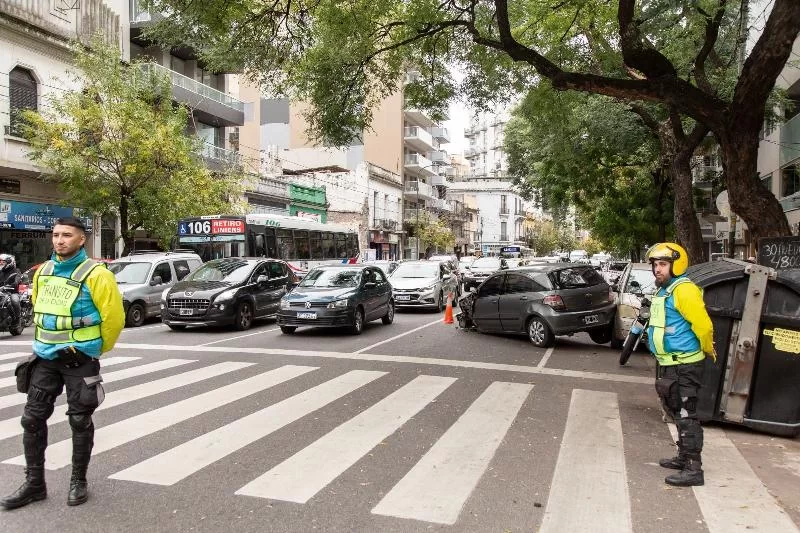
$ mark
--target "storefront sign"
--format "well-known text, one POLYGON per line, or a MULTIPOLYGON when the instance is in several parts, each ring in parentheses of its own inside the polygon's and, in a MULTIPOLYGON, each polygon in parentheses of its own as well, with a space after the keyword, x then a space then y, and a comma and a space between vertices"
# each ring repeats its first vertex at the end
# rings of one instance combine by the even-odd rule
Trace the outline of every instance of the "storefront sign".
POLYGON ((20 180, 8 178, 0 178, 0 193, 16 194, 20 194, 21 187, 20 180))
POLYGON ((758 259, 759 264, 780 270, 795 269, 800 268, 800 236, 788 236, 790 237, 766 238, 759 240, 758 259))
POLYGON ((519 253, 520 251, 520 247, 518 246, 505 246, 507 247, 502 247, 501 252, 504 253, 519 253))
POLYGON ((0 200, 0 227, 16 229, 29 230, 50 231, 57 218, 74 216, 74 208, 55 205, 5 200, 0 200))

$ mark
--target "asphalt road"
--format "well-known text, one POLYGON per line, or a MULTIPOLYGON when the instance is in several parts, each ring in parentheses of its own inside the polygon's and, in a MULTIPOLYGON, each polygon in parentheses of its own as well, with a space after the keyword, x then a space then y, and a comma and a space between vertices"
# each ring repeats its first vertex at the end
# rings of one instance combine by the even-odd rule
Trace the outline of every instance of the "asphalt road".
MULTIPOLYGON (((800 516, 800 439, 775 438, 731 427, 711 426, 706 430, 706 487, 683 490, 666 486, 657 459, 673 454, 671 430, 662 420, 652 384, 653 362, 645 353, 635 354, 627 367, 617 365, 618 353, 581 335, 559 338, 553 350, 536 349, 524 338, 485 335, 442 324, 440 314, 401 311, 392 325, 369 324, 360 337, 332 330, 299 329, 294 335, 283 335, 271 320, 243 333, 224 329, 172 331, 157 322, 126 331, 104 364, 106 402, 95 415, 96 445, 90 471, 90 502, 74 509, 65 505, 70 469, 70 431, 61 408, 51 418, 48 454, 48 499, 0 516, 4 532, 180 531, 293 532, 319 531, 578 532, 797 532, 800 516)), ((0 493, 12 492, 22 480, 20 415, 24 398, 10 384, 14 363, 29 351, 32 329, 19 337, 0 337, 0 493)))

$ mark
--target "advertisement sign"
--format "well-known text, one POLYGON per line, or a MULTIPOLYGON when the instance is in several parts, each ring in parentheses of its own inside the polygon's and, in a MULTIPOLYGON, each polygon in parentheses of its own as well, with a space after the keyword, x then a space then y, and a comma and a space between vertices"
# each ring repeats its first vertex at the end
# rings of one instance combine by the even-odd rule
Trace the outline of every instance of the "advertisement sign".
POLYGON ((518 246, 506 246, 501 248, 501 252, 504 253, 519 253, 520 251, 520 247, 518 246))
POLYGON ((56 205, 6 200, 0 200, 0 228, 11 229, 27 230, 50 231, 58 218, 75 216, 73 208, 56 205))

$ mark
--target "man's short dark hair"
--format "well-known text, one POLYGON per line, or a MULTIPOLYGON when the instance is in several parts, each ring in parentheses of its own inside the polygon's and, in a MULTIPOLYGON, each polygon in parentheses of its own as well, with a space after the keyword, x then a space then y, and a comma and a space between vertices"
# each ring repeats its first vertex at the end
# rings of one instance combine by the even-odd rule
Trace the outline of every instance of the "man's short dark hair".
POLYGON ((84 221, 76 217, 64 217, 56 219, 54 226, 55 225, 65 225, 74 227, 84 232, 88 231, 87 230, 84 221))

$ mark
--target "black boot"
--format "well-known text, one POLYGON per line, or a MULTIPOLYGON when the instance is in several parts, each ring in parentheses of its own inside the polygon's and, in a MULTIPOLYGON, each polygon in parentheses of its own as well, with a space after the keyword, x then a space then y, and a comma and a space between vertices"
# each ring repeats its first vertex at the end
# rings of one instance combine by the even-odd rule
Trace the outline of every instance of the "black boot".
POLYGON ((44 477, 44 465, 37 465, 26 467, 26 480, 14 493, 0 500, 0 507, 9 510, 25 506, 32 502, 42 500, 47 497, 47 492, 44 477))
POLYGON ((679 470, 684 470, 686 463, 686 455, 682 448, 680 438, 676 443, 678 450, 678 455, 671 458, 659 459, 659 465, 664 468, 679 470))
POLYGON ((72 473, 70 481, 70 486, 67 501, 67 505, 72 506, 76 506, 85 503, 88 499, 88 483, 86 477, 87 465, 73 465, 72 473))
POLYGON ((704 475, 701 462, 699 459, 687 458, 685 466, 680 472, 670 475, 665 478, 665 483, 674 486, 688 487, 689 486, 700 486, 704 485, 704 475))

